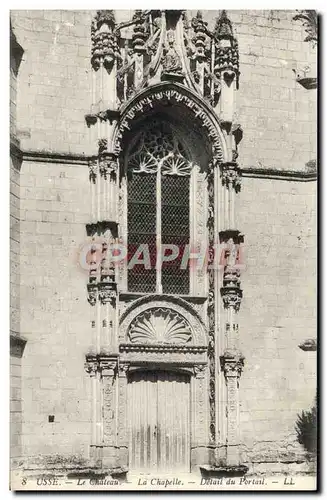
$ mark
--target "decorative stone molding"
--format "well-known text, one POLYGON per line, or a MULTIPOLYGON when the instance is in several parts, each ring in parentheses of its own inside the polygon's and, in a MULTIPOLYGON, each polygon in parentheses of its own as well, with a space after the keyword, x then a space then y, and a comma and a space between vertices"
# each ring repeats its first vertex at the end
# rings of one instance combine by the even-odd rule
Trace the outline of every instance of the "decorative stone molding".
POLYGON ((92 283, 88 283, 87 286, 88 297, 88 301, 91 306, 94 306, 96 303, 98 295, 98 289, 97 284, 92 283))
POLYGON ((227 288, 240 287, 241 280, 240 279, 240 270, 234 267, 226 267, 224 271, 223 280, 224 287, 227 288))
POLYGON ((215 478, 236 477, 240 477, 246 474, 249 470, 248 466, 242 465, 226 465, 222 466, 208 465, 204 465, 200 467, 201 474, 203 478, 215 478))
MULTIPOLYGON (((217 106, 221 87, 220 77, 227 81, 231 78, 239 78, 238 49, 237 40, 233 35, 231 23, 227 17, 226 11, 222 11, 214 30, 210 31, 200 12, 189 22, 187 18, 187 11, 179 10, 136 10, 129 21, 116 25, 113 11, 98 11, 91 28, 92 48, 91 64, 96 71, 103 65, 109 72, 117 61, 115 92, 121 105, 145 87, 160 79, 180 82, 185 81, 186 85, 197 93, 212 105, 217 106), (132 38, 124 38, 121 30, 128 26, 132 27, 132 38)), ((96 118, 89 115, 88 120, 90 124, 96 118)))
POLYGON ((98 139, 98 156, 94 156, 90 157, 88 161, 89 171, 89 178, 92 183, 95 183, 97 178, 98 173, 105 179, 109 178, 115 182, 117 177, 118 171, 118 156, 108 151, 108 143, 107 139, 98 139))
POLYGON ((198 97, 185 87, 177 83, 162 82, 161 84, 154 85, 150 88, 143 91, 135 97, 122 113, 121 119, 115 133, 115 140, 114 153, 119 154, 122 150, 122 140, 126 130, 130 130, 132 122, 153 108, 160 102, 176 104, 184 104, 194 115, 200 122, 202 126, 207 132, 208 137, 211 138, 213 145, 213 152, 219 161, 223 161, 223 151, 222 144, 224 140, 220 134, 220 128, 212 119, 212 111, 204 101, 200 101, 198 97))
POLYGON ((230 286, 226 287, 222 287, 220 290, 223 301, 225 309, 232 308, 233 308, 235 312, 238 312, 240 308, 241 301, 243 294, 242 290, 237 286, 230 286))
POLYGON ((170 353, 175 352, 183 353, 187 353, 202 354, 207 352, 207 346, 196 346, 188 345, 190 346, 171 344, 173 345, 165 344, 129 344, 120 344, 119 348, 120 352, 141 352, 170 353))
POLYGON ((168 344, 119 344, 119 351, 123 361, 135 366, 145 366, 149 367, 152 364, 155 368, 159 365, 182 367, 193 367, 197 364, 207 364, 207 346, 200 346, 168 344))
POLYGON ((317 171, 313 172, 304 170, 284 171, 277 168, 258 168, 254 166, 250 168, 244 168, 241 170, 243 178, 251 178, 272 179, 288 181, 301 182, 309 182, 317 180, 317 171))
POLYGON ((244 235, 238 230, 231 229, 227 229, 219 232, 219 239, 220 243, 229 243, 231 240, 233 244, 238 245, 244 242, 244 235))
POLYGON ((98 357, 98 363, 99 369, 103 377, 112 377, 115 375, 118 365, 118 357, 106 356, 100 354, 98 357))
POLYGON ((111 237, 114 239, 118 238, 118 224, 117 222, 109 221, 97 221, 99 222, 86 224, 86 228, 87 236, 92 236, 96 235, 100 236, 105 234, 108 231, 110 231, 111 237))
POLYGON ((149 343, 165 343, 183 344, 189 342, 192 338, 191 328, 187 321, 181 315, 170 309, 162 308, 157 308, 155 309, 148 309, 135 318, 132 322, 128 331, 128 335, 131 342, 140 343, 144 342, 149 343))
POLYGON ((305 167, 308 173, 309 172, 317 173, 317 160, 315 159, 311 160, 310 159, 307 163, 306 161, 305 167))
POLYGON ((98 289, 99 293, 99 299, 102 304, 110 303, 115 306, 117 295, 117 284, 113 282, 102 281, 97 284, 98 289))
POLYGON ((11 332, 10 337, 10 356, 21 358, 23 354, 27 340, 17 334, 12 334, 11 332))
POLYGON ((206 365, 202 364, 203 365, 195 365, 194 368, 195 377, 198 379, 202 379, 205 378, 205 373, 206 365))
POLYGON ((226 378, 231 377, 240 377, 241 375, 244 364, 244 356, 237 350, 226 350, 220 358, 221 367, 224 372, 226 378))
POLYGON ((118 169, 118 160, 117 156, 113 154, 106 151, 106 152, 101 153, 99 156, 99 171, 100 175, 104 177, 105 181, 109 176, 113 181, 116 181, 117 177, 118 169))
POLYGON ((88 129, 91 125, 95 125, 99 120, 100 124, 102 122, 108 121, 111 125, 112 124, 118 120, 120 116, 120 112, 119 110, 109 109, 105 109, 107 110, 102 110, 97 112, 85 114, 85 120, 88 127, 88 129))
POLYGON ((220 163, 220 167, 221 173, 222 184, 228 188, 233 187, 237 193, 241 188, 241 170, 236 162, 230 162, 220 163))
POLYGON ((180 298, 168 295, 156 295, 146 296, 136 300, 131 303, 121 316, 119 329, 121 342, 125 344, 128 337, 128 333, 130 325, 137 316, 150 309, 161 308, 171 310, 185 319, 190 326, 192 334, 192 341, 194 345, 206 345, 207 341, 206 334, 206 330, 202 320, 198 313, 193 309, 191 304, 180 298))
POLYGON ((118 361, 118 357, 113 355, 106 355, 101 353, 97 355, 89 355, 91 354, 86 355, 85 369, 87 373, 93 376, 98 372, 104 377, 109 377, 115 375, 117 371, 118 361))
POLYGON ((300 349, 301 349, 304 351, 317 351, 317 343, 315 339, 308 339, 306 340, 300 344, 299 345, 300 349))
POLYGON ((295 76, 296 81, 306 89, 309 90, 318 88, 317 87, 317 77, 307 76, 311 74, 311 70, 310 66, 306 66, 303 68, 297 69, 293 69, 295 76))
POLYGON ((92 377, 96 377, 95 376, 99 368, 99 365, 97 356, 89 355, 86 356, 86 361, 84 364, 85 369, 88 374, 92 377))
MULTIPOLYGON (((217 435, 216 430, 216 339, 216 299, 215 295, 216 275, 212 265, 214 261, 214 252, 209 253, 208 289, 207 315, 208 321, 208 352, 209 374, 209 438, 211 444, 215 444, 217 435)), ((219 158, 214 157, 214 160, 211 162, 207 178, 208 186, 208 204, 209 214, 207 224, 208 230, 209 248, 213 250, 215 243, 215 235, 216 227, 214 215, 215 211, 215 168, 219 163, 219 158)))

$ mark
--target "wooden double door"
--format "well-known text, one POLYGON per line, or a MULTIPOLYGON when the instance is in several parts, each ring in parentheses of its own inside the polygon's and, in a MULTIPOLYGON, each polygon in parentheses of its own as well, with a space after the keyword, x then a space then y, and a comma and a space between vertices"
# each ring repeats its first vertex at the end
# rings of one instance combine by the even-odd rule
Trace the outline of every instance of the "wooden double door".
POLYGON ((159 371, 137 371, 129 375, 128 392, 129 447, 129 470, 137 472, 190 472, 190 376, 184 373, 172 372, 158 370, 159 371))

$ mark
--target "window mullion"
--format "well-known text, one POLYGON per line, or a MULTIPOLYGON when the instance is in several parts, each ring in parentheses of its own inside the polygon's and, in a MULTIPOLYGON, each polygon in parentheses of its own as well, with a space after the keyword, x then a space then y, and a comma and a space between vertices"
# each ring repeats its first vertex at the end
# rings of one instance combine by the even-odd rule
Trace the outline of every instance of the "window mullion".
POLYGON ((161 196, 161 161, 158 163, 156 187, 157 189, 156 198, 157 202, 156 223, 156 253, 157 251, 156 260, 156 277, 157 293, 162 293, 162 270, 161 272, 162 264, 161 259, 162 255, 161 246, 161 207, 162 203, 161 196))

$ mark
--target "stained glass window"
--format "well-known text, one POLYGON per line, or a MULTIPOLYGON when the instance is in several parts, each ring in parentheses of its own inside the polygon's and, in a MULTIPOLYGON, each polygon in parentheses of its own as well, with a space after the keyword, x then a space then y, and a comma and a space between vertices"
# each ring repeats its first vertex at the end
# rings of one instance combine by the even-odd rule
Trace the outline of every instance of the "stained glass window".
MULTIPOLYGON (((190 235, 189 224, 189 199, 191 163, 181 141, 168 123, 155 120, 141 133, 130 152, 128 162, 129 175, 128 186, 128 263, 141 245, 148 245, 150 260, 149 270, 142 264, 136 265, 128 269, 128 290, 134 292, 153 293, 157 291, 170 294, 189 294, 189 268, 181 269, 181 263, 185 247, 189 242, 190 235), (169 262, 164 262, 156 270, 157 254, 162 252, 162 245, 172 244, 178 246, 179 254, 177 258, 169 262)), ((145 254, 140 254, 141 260, 145 254)))

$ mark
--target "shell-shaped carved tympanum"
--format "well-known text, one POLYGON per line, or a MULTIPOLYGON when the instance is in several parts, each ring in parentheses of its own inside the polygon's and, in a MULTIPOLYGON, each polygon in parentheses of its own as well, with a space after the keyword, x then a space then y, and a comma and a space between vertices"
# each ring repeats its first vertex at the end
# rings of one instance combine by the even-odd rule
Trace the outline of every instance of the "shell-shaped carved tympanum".
POLYGON ((156 344, 165 343, 184 344, 190 341, 192 337, 191 328, 186 319, 176 312, 167 308, 155 308, 149 309, 138 315, 132 322, 129 328, 128 335, 131 342, 138 343, 152 343, 156 344))

